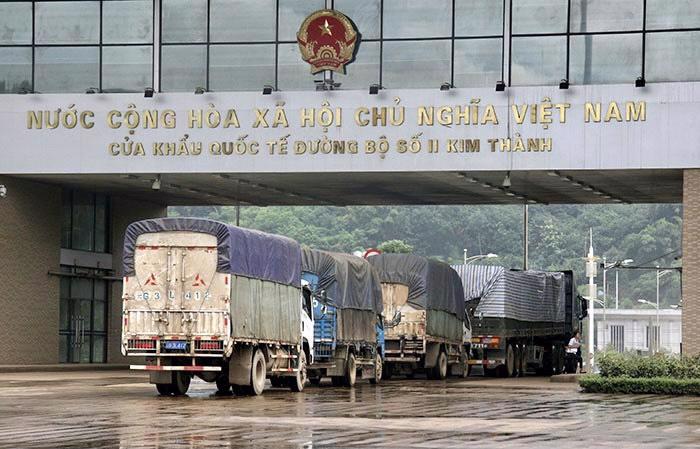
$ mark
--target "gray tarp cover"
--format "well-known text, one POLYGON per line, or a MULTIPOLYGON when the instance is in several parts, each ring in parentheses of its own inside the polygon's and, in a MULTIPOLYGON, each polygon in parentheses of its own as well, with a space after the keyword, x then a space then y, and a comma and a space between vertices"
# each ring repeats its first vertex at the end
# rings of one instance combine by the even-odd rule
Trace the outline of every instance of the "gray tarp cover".
POLYGON ((465 292, 465 302, 479 300, 473 315, 488 318, 506 318, 520 321, 537 322, 563 322, 565 318, 566 296, 566 286, 564 274, 560 272, 522 271, 510 270, 497 266, 461 265, 454 267, 462 278, 465 292))
POLYGON ((447 264, 411 254, 383 254, 369 257, 369 261, 378 272, 381 283, 399 283, 407 286, 409 290, 407 302, 421 309, 432 309, 445 311, 454 314, 461 319, 465 319, 463 287, 459 275, 447 264))
POLYGON ((302 252, 302 271, 315 274, 319 277, 318 288, 325 290, 328 297, 341 309, 373 310, 379 315, 383 309, 381 285, 377 273, 365 259, 353 255, 329 252, 304 248, 302 252))
POLYGON ((217 272, 228 273, 295 286, 300 286, 301 266, 301 248, 297 242, 286 237, 238 227, 212 220, 195 218, 162 218, 143 220, 130 224, 125 231, 123 257, 124 276, 134 276, 134 253, 137 239, 141 234, 169 231, 189 231, 209 234, 216 236, 218 257, 217 272))

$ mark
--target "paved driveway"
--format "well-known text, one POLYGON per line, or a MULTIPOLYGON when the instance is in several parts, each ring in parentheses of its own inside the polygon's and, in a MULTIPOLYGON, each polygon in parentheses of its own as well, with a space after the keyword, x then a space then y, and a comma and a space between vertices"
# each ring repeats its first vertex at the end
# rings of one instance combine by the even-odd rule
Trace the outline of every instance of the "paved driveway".
POLYGON ((390 381, 376 387, 363 381, 353 389, 336 388, 326 385, 311 387, 299 394, 271 388, 261 397, 216 397, 210 384, 194 382, 188 397, 158 397, 143 375, 118 371, 111 372, 33 373, 0 374, 0 447, 17 448, 216 448, 263 447, 286 448, 353 447, 449 448, 453 447, 490 448, 700 448, 700 398, 590 395, 579 393, 574 384, 553 384, 542 378, 498 380, 474 378, 465 380, 431 381, 423 379, 390 381))

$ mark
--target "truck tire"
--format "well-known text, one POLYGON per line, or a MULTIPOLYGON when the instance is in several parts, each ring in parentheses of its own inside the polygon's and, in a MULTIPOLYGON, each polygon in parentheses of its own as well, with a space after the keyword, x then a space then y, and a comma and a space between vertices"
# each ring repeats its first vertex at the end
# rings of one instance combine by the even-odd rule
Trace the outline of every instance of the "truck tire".
POLYGON ((228 379, 228 376, 220 375, 222 376, 217 377, 216 382, 217 390, 217 394, 222 395, 231 395, 231 386, 228 379))
POLYGON ((307 370, 307 366, 306 353, 302 350, 299 355, 298 370, 295 377, 288 378, 289 380, 290 389, 295 392, 302 392, 305 386, 308 381, 307 370))
POLYGON ((265 381, 267 377, 266 368, 266 362, 263 353, 257 348, 253 354, 251 370, 251 376, 250 393, 253 395, 260 395, 264 392, 265 381))
POLYGON ((172 392, 175 396, 182 396, 186 394, 189 388, 191 380, 191 377, 188 373, 180 371, 176 371, 173 375, 172 392))
POLYGON ((431 369, 430 378, 437 380, 444 380, 447 376, 447 372, 448 366, 446 353, 442 350, 440 350, 436 362, 435 366, 431 369))
POLYGON ((156 384, 156 388, 160 396, 167 396, 171 395, 173 391, 172 388, 172 384, 168 384, 158 383, 160 384, 156 384))
POLYGON ((333 386, 337 387, 344 386, 344 376, 331 376, 331 381, 333 386))
POLYGON ((310 378, 309 379, 310 383, 315 386, 319 386, 321 383, 321 377, 312 377, 310 378))
POLYGON ((377 352, 375 359, 374 374, 373 378, 370 379, 370 383, 373 384, 377 384, 381 381, 383 374, 383 362, 380 354, 378 353, 377 352))
POLYGON ((343 377, 345 386, 352 387, 356 384, 357 367, 354 354, 350 353, 347 358, 346 365, 345 375, 343 377))

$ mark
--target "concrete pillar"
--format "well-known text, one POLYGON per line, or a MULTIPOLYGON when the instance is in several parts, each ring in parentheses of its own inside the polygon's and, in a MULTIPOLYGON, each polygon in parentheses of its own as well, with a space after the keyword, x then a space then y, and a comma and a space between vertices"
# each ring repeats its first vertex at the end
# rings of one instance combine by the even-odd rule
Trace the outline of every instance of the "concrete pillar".
POLYGON ((700 354, 700 169, 684 170, 683 181, 683 210, 682 245, 682 298, 683 302, 682 317, 682 348, 684 355, 695 355, 700 354))
POLYGON ((56 364, 59 358, 59 278, 48 274, 49 270, 58 271, 60 267, 61 225, 61 191, 58 187, 6 176, 0 176, 0 184, 7 186, 7 196, 0 199, 0 365, 27 364, 56 364))
MULTIPOLYGON (((123 240, 125 229, 131 223, 142 219, 162 217, 167 216, 167 206, 146 201, 139 201, 122 197, 112 197, 111 202, 112 228, 112 247, 114 276, 121 277, 123 273, 121 262, 122 258, 123 240)), ((127 359, 121 355, 120 348, 121 341, 122 283, 117 281, 112 283, 109 313, 108 318, 108 346, 107 359, 108 363, 130 363, 127 359)))

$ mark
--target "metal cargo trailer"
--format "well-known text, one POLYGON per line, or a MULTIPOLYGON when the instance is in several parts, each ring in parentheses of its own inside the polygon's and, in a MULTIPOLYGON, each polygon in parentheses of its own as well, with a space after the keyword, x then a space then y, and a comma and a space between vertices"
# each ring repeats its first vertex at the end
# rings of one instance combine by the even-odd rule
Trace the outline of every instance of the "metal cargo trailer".
POLYGON ((562 370, 564 346, 575 329, 579 327, 582 311, 580 298, 575 292, 572 271, 553 272, 508 270, 500 266, 455 265, 454 269, 459 273, 463 283, 465 295, 465 305, 472 328, 472 353, 469 362, 471 366, 481 366, 486 373, 495 373, 503 376, 522 375, 528 368, 548 374, 562 370))
POLYGON ((190 218, 161 218, 132 223, 125 232, 124 251, 122 354, 129 356, 146 356, 146 364, 131 367, 149 371, 151 380, 162 394, 185 394, 192 374, 210 382, 216 381, 220 393, 230 391, 231 385, 237 393, 261 394, 266 377, 284 376, 286 384, 297 390, 304 388, 306 355, 302 349, 301 338, 302 309, 300 291, 301 249, 297 243, 288 238, 237 227, 210 220, 190 218))
POLYGON ((308 283, 312 292, 314 321, 313 361, 309 368, 309 375, 313 382, 320 382, 321 377, 330 376, 334 384, 352 386, 355 382, 357 371, 375 383, 381 378, 383 346, 383 333, 381 317, 382 310, 381 287, 377 274, 365 259, 351 255, 308 249, 303 249, 302 278, 308 283))
POLYGON ((445 378, 449 369, 458 374, 466 373, 466 356, 464 350, 464 296, 461 281, 457 273, 447 264, 411 254, 381 254, 368 259, 377 271, 382 282, 385 328, 385 376, 402 372, 411 375, 418 369, 425 369, 432 378, 445 378))

